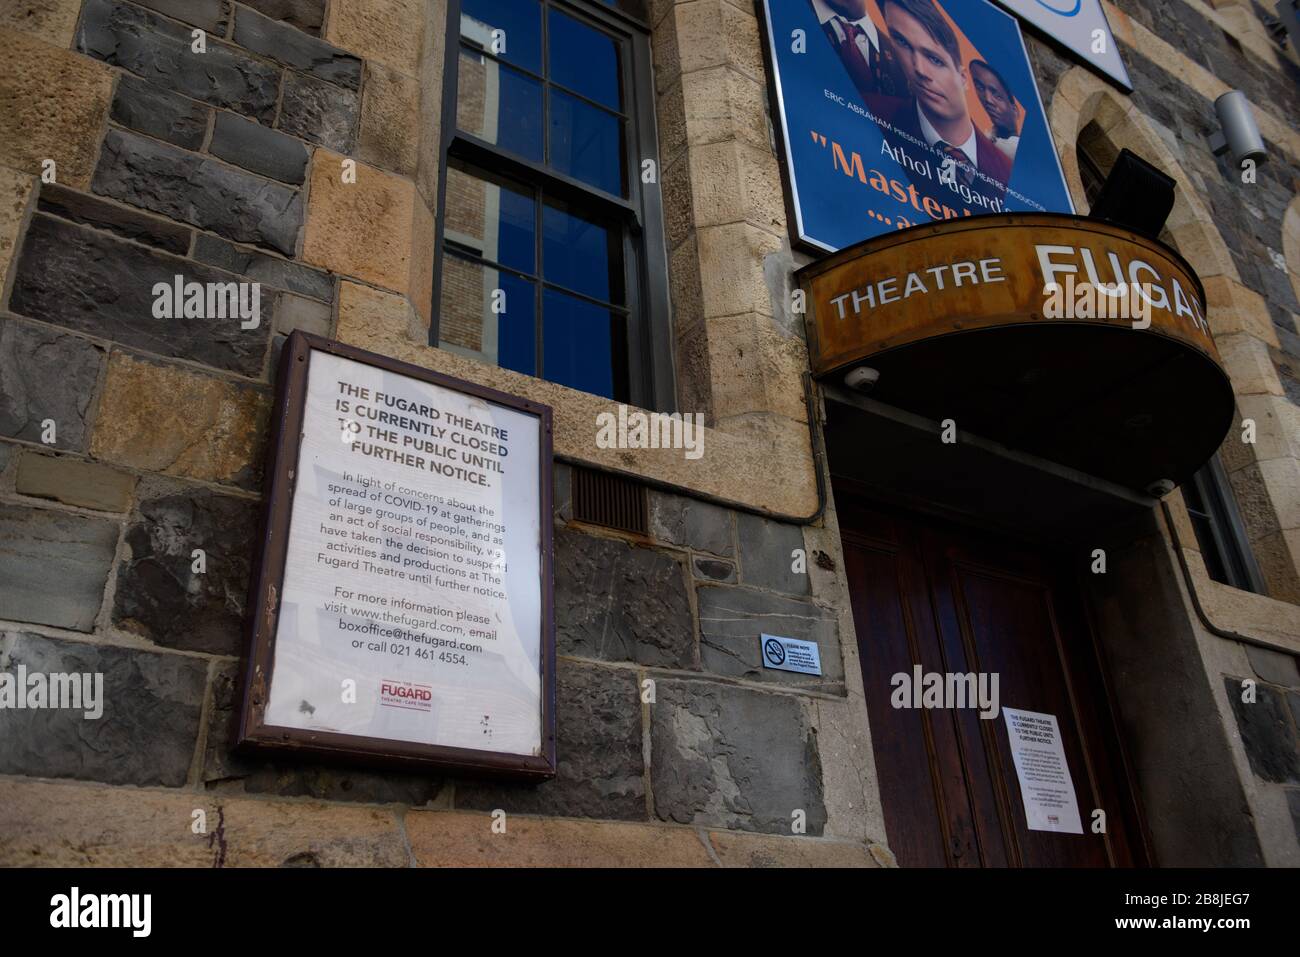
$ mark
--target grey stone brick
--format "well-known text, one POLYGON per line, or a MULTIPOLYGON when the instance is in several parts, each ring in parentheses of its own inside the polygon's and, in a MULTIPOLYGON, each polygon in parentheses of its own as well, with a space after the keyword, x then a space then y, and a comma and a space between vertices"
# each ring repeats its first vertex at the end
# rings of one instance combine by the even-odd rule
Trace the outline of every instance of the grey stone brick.
MULTIPOLYGON (((257 377, 262 369, 274 313, 271 297, 262 297, 259 327, 244 330, 238 317, 222 319, 154 318, 154 283, 173 283, 176 275, 195 282, 233 282, 237 277, 118 240, 111 236, 39 214, 33 218, 16 270, 10 307, 16 312, 166 356, 189 359, 222 369, 257 377)), ((92 396, 95 379, 82 377, 86 387, 82 407, 92 396)), ((37 384, 57 393, 63 386, 57 381, 37 384)))
POLYGON ((694 556, 692 561, 693 571, 696 578, 711 582, 732 583, 736 582, 736 569, 734 563, 718 559, 711 559, 698 556, 694 556))
POLYGON ((287 335, 296 329, 324 337, 329 337, 332 321, 331 309, 328 304, 287 293, 283 293, 278 296, 275 312, 275 328, 278 333, 287 335))
POLYGON ((217 162, 125 131, 109 130, 91 186, 95 192, 212 231, 234 241, 263 245, 293 256, 303 217, 302 195, 296 190, 249 174, 217 162))
POLYGON ((693 629, 682 564, 664 553, 567 529, 555 530, 555 599, 558 648, 562 654, 675 668, 694 668, 693 629))
POLYGON ((1256 684, 1256 702, 1248 703, 1242 701, 1242 681, 1225 675, 1224 682, 1228 697, 1235 714, 1243 745, 1253 773, 1264 780, 1276 783, 1300 783, 1300 755, 1289 709, 1283 694, 1266 685, 1256 684))
POLYGON ((662 820, 699 826, 790 834, 796 809, 804 812, 807 835, 821 835, 826 820, 816 736, 801 702, 797 697, 695 681, 658 681, 655 704, 651 706, 651 775, 655 814, 662 820))
POLYGON ((572 471, 567 464, 556 462, 553 467, 553 507, 556 519, 562 522, 569 522, 572 518, 572 471))
POLYGON ((252 7, 271 19, 283 21, 309 34, 319 35, 323 21, 325 0, 244 0, 245 5, 252 7))
POLYGON ((199 233, 195 242, 194 258, 223 270, 244 275, 254 281, 329 302, 333 302, 333 279, 327 274, 299 264, 228 243, 214 236, 199 233))
POLYGON ((187 149, 196 150, 200 148, 206 134, 208 117, 211 109, 130 75, 120 75, 111 110, 111 119, 119 124, 187 149))
POLYGON ((244 48, 279 61, 296 70, 354 91, 360 89, 362 61, 346 52, 251 10, 239 9, 236 15, 234 41, 244 48))
POLYGON ((299 140, 228 112, 217 112, 209 151, 218 157, 257 173, 291 184, 301 184, 304 180, 309 154, 308 148, 299 140))
POLYGON ((843 666, 836 621, 826 611, 809 601, 784 597, 737 587, 703 585, 697 588, 700 626, 701 659, 703 670, 716 674, 762 682, 816 687, 820 690, 837 691, 843 688, 843 666), (764 633, 816 642, 824 675, 815 676, 766 668, 761 662, 760 635, 764 633))
POLYGON ((456 807, 481 810, 503 809, 510 813, 543 814, 625 820, 647 819, 644 791, 641 704, 634 672, 561 660, 557 675, 557 777, 534 788, 469 781, 456 784, 456 807))
POLYGON ((38 200, 38 209, 67 220, 107 231, 124 238, 180 255, 185 255, 188 251, 193 231, 186 227, 123 207, 99 198, 70 190, 52 184, 42 185, 38 200))
POLYGON ((109 520, 52 510, 0 503, 0 609, 2 618, 87 632, 91 630, 100 606, 118 540, 119 524, 109 520))
POLYGON ((204 54, 192 53, 190 29, 131 5, 113 0, 85 0, 75 49, 184 95, 233 110, 268 122, 274 114, 282 69, 209 37, 204 54))
POLYGON ((726 556, 734 555, 731 527, 731 513, 721 507, 679 496, 652 491, 650 505, 650 530, 652 537, 661 542, 726 556))
POLYGON ((1294 655, 1246 644, 1245 649, 1252 668, 1258 676, 1266 681, 1285 686, 1300 686, 1300 672, 1294 655))
POLYGON ((359 113, 359 98, 357 94, 326 82, 289 71, 286 73, 280 113, 276 123, 277 128, 342 154, 351 153, 354 147, 359 113))
POLYGON ((35 442, 43 442, 43 422, 48 419, 55 423, 55 441, 51 448, 84 451, 88 437, 87 420, 104 360, 104 351, 81 338, 45 327, 0 318, 0 435, 35 442))
POLYGON ((224 35, 229 23, 230 8, 226 0, 133 0, 138 4, 174 18, 201 28, 209 33, 224 35))
POLYGON ((49 499, 84 508, 105 511, 123 512, 129 509, 137 477, 105 465, 68 456, 49 456, 30 451, 22 457, 17 471, 15 490, 20 495, 49 499))
POLYGON ((102 674, 102 716, 88 720, 83 709, 0 709, 0 773, 56 778, 73 778, 119 785, 182 787, 185 783, 197 741, 206 676, 207 662, 191 657, 49 638, 31 633, 0 633, 0 668, 15 674, 20 665, 31 673, 102 674))
POLYGON ((265 794, 287 797, 305 797, 327 801, 351 801, 371 803, 397 803, 420 806, 436 798, 446 785, 443 779, 426 773, 395 771, 376 771, 343 766, 323 765, 296 760, 279 760, 255 754, 235 754, 232 749, 238 725, 241 703, 241 666, 226 662, 217 669, 212 686, 212 705, 202 773, 204 786, 211 792, 265 794))
POLYGON ((125 540, 130 554, 119 566, 112 617, 114 623, 168 648, 235 656, 243 649, 242 628, 258 522, 258 503, 214 493, 206 489, 159 481, 140 489, 137 514, 128 524, 125 540), (192 570, 192 549, 202 548, 206 556, 206 573, 196 575, 192 570))
POLYGON ((737 533, 740 555, 740 579, 742 583, 788 593, 802 595, 810 593, 809 574, 792 571, 796 550, 806 548, 800 526, 779 523, 753 514, 737 513, 737 533))

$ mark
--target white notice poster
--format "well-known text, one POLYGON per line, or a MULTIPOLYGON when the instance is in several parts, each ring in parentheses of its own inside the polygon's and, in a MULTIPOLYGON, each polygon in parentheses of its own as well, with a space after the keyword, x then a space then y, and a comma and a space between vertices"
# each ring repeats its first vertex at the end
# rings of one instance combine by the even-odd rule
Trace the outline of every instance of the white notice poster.
POLYGON ((317 350, 311 356, 265 725, 532 756, 542 749, 541 682, 542 591, 538 417, 472 395, 317 350))
POLYGON ((1056 717, 1050 714, 1005 708, 1001 710, 1006 717, 1011 751, 1018 777, 1029 830, 1083 834, 1075 791, 1066 758, 1056 717))

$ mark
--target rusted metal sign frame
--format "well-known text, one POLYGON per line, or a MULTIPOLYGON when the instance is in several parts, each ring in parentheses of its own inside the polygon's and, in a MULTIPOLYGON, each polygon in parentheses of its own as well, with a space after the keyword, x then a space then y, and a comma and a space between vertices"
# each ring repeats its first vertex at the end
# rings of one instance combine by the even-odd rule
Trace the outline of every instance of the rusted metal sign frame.
POLYGON ((262 545, 253 573, 250 595, 246 661, 236 746, 242 750, 343 759, 351 763, 411 768, 430 767, 482 776, 539 781, 554 778, 556 767, 556 664, 552 541, 553 481, 553 424, 551 407, 321 337, 294 331, 282 349, 265 490, 262 545), (541 747, 539 755, 523 755, 268 725, 264 721, 274 663, 275 645, 301 444, 311 356, 319 351, 479 398, 538 418, 539 438, 541 613, 540 617, 541 747))

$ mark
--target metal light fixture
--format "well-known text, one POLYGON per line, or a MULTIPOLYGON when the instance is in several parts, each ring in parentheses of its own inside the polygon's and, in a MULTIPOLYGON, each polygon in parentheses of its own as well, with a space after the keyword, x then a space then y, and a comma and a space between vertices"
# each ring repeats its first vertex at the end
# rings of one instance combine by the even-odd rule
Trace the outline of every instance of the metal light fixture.
POLYGON ((1222 130, 1210 136, 1210 145, 1215 155, 1231 153, 1234 164, 1239 167, 1248 160, 1257 164, 1265 161, 1268 155, 1266 147, 1254 119, 1248 99, 1242 91, 1234 90, 1220 96, 1215 102, 1215 108, 1222 130))

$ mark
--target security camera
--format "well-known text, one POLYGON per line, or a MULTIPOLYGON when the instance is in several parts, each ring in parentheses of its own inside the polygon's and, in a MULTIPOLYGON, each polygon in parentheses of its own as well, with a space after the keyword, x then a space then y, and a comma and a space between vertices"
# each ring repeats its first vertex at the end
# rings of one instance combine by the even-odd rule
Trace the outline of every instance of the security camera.
POLYGON ((1172 492, 1176 486, 1174 482, 1168 479, 1162 479, 1151 482, 1147 487, 1148 494, 1154 498, 1160 499, 1172 492))
POLYGON ((844 379, 845 385, 859 392, 868 393, 875 387, 881 375, 878 370, 870 367, 860 366, 847 373, 844 379))
POLYGON ((1234 90, 1220 96, 1215 102, 1215 108, 1222 131, 1215 133, 1210 137, 1210 145, 1215 155, 1231 154, 1235 165, 1240 168, 1247 159, 1257 164, 1264 162, 1268 157, 1267 149, 1254 119, 1248 99, 1242 91, 1234 90))

